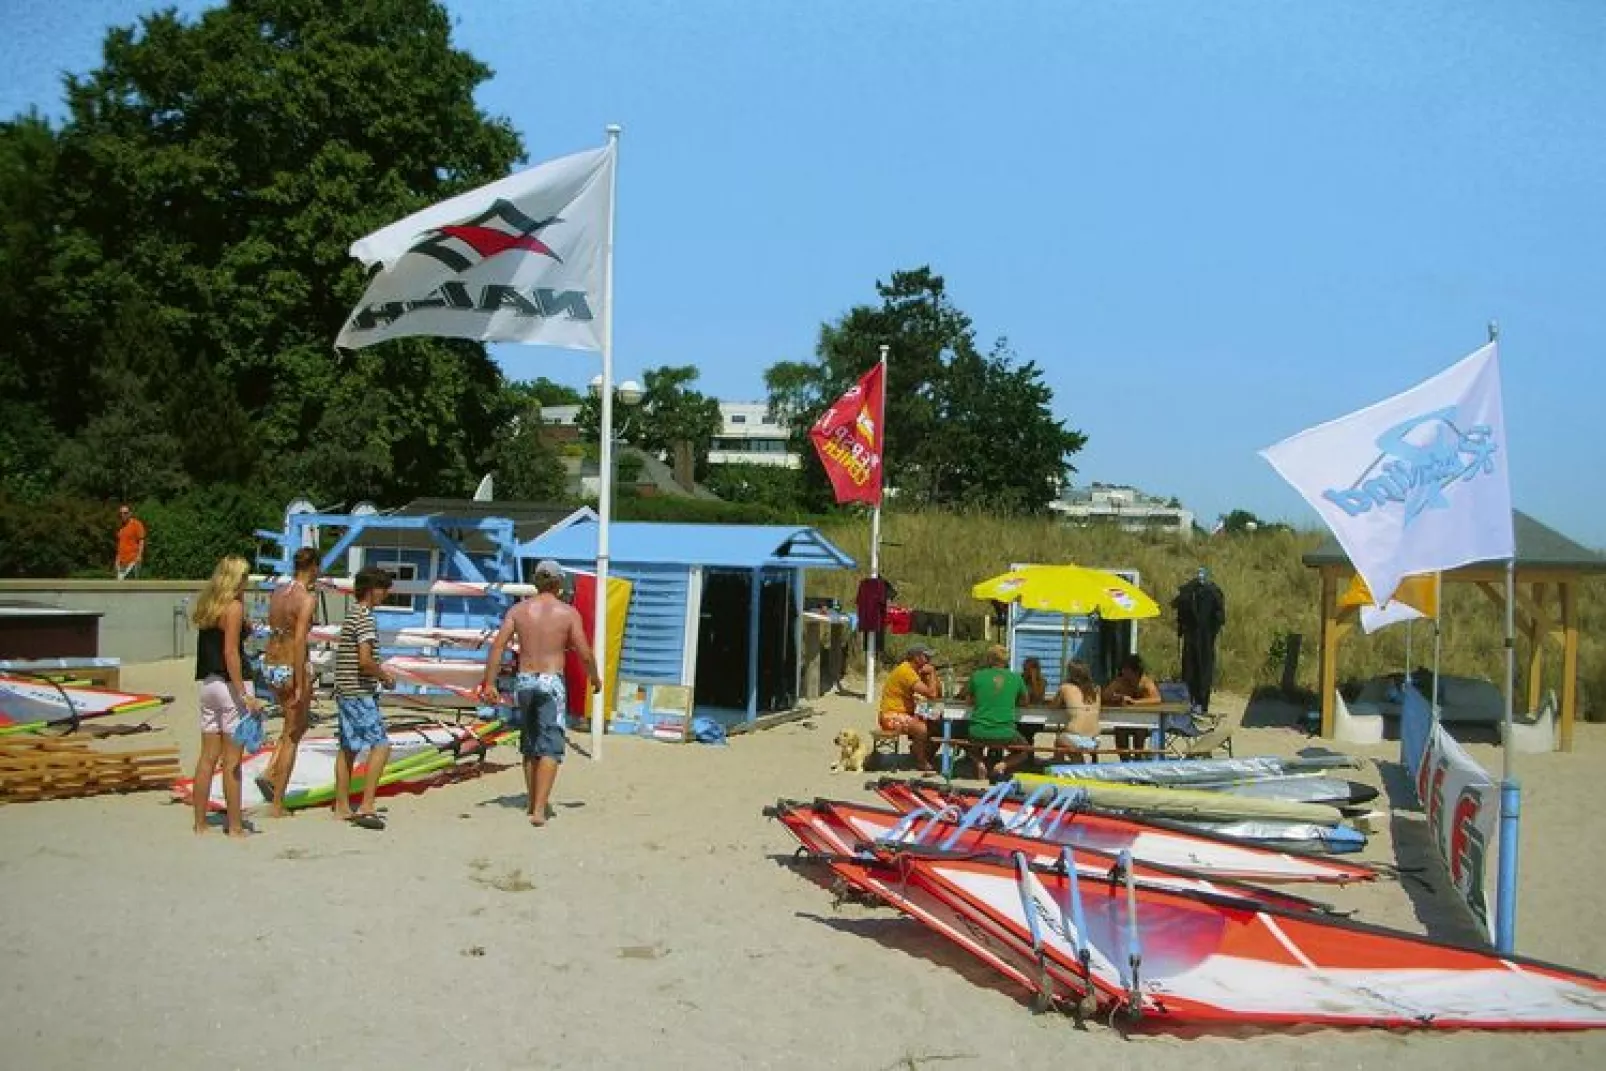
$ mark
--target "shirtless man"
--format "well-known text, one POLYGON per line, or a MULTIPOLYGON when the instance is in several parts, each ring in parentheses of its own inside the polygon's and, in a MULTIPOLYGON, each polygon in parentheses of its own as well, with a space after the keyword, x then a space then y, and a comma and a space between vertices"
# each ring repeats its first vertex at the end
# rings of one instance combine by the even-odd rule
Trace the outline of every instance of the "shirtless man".
MULTIPOLYGON (((1117 677, 1105 686, 1102 698, 1106 706, 1134 706, 1157 705, 1163 702, 1157 684, 1146 672, 1142 658, 1133 652, 1123 657, 1117 677)), ((1146 730, 1116 728, 1114 732, 1115 744, 1123 759, 1133 758, 1144 745, 1144 739, 1148 734, 1146 730)))
POLYGON ((563 676, 566 652, 574 648, 585 665, 593 692, 601 692, 602 684, 592 649, 586 640, 580 614, 558 597, 563 585, 563 570, 555 561, 543 560, 536 566, 532 579, 539 593, 516 604, 507 611, 489 653, 480 695, 491 702, 497 701, 495 681, 508 640, 517 637, 520 666, 515 685, 517 701, 523 718, 520 745, 528 796, 527 814, 531 826, 544 826, 549 816, 548 802, 565 750, 566 688, 563 676))
POLYGON ((316 604, 313 588, 319 573, 319 556, 315 549, 303 546, 293 557, 294 579, 276 588, 270 597, 268 615, 270 634, 263 662, 263 677, 273 690, 284 720, 266 776, 258 780, 270 791, 273 818, 288 815, 283 802, 293 772, 298 746, 307 730, 311 699, 311 678, 307 642, 316 604))

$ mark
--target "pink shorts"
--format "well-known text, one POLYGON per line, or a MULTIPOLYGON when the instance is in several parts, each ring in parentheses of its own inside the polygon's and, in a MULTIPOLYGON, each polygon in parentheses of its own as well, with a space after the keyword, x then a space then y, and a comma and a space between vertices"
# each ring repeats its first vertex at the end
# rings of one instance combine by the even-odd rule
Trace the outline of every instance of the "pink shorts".
POLYGON ((198 685, 198 697, 200 716, 200 725, 202 733, 232 734, 240 719, 241 712, 231 687, 225 678, 218 676, 208 676, 198 685))
POLYGON ((881 731, 890 733, 911 734, 916 733, 927 726, 925 720, 915 715, 904 713, 882 711, 878 716, 878 724, 881 731))

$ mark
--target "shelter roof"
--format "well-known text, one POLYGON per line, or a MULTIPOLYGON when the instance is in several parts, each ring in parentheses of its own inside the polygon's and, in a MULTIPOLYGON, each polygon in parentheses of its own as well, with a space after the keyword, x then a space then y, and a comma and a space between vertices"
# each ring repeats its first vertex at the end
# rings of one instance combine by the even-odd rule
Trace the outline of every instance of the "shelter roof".
MULTIPOLYGON (((1585 547, 1521 511, 1512 510, 1517 562, 1518 568, 1535 568, 1576 571, 1582 573, 1606 572, 1606 556, 1585 547)), ((1350 565, 1348 557, 1333 536, 1329 535, 1321 546, 1302 556, 1303 565, 1313 568, 1336 565, 1350 565)), ((1478 563, 1467 568, 1503 566, 1503 563, 1478 563)))
MULTIPOLYGON (((852 569, 856 562, 813 527, 626 522, 610 524, 609 556, 614 563, 696 565, 751 569, 762 567, 852 569)), ((552 558, 561 562, 596 561, 598 523, 585 517, 568 526, 521 544, 518 551, 523 558, 552 558)))

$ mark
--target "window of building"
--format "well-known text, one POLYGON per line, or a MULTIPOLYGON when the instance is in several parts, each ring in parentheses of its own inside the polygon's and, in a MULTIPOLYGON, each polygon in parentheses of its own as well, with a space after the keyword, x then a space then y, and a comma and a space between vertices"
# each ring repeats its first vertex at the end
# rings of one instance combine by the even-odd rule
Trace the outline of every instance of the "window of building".
POLYGON ((733 424, 746 424, 746 414, 734 414, 729 417, 730 422, 733 424))

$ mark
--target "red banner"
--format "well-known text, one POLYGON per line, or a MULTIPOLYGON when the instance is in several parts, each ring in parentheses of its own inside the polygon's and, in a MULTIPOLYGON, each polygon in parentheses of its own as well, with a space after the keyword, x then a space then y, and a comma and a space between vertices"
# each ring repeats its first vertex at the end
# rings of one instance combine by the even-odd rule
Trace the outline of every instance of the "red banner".
POLYGON ((860 502, 875 505, 881 504, 884 397, 884 365, 878 363, 821 415, 810 430, 809 436, 831 481, 837 503, 860 502))

